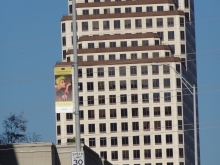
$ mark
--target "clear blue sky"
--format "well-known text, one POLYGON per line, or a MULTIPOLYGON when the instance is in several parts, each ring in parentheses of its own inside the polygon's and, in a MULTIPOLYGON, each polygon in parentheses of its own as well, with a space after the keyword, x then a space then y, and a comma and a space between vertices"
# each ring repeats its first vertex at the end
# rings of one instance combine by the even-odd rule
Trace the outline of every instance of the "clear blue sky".
MULTIPOLYGON (((30 132, 34 131, 42 136, 45 141, 55 142, 55 128, 53 67, 56 61, 61 61, 61 55, 60 22, 62 16, 67 14, 67 0, 27 1, 28 0, 10 1, 2 1, 0 7, 0 14, 1 18, 0 29, 0 103, 0 134, 3 129, 1 125, 3 118, 11 113, 19 113, 23 111, 25 116, 28 120, 28 129, 30 132)), ((219 141, 220 133, 220 110, 219 106, 220 96, 220 69, 218 66, 220 63, 220 12, 219 8, 220 0, 214 0, 210 1, 204 0, 196 0, 195 4, 196 30, 198 75, 199 106, 200 130, 201 159, 202 165, 206 165, 210 164, 217 165, 220 161, 219 151, 220 145, 219 141)))

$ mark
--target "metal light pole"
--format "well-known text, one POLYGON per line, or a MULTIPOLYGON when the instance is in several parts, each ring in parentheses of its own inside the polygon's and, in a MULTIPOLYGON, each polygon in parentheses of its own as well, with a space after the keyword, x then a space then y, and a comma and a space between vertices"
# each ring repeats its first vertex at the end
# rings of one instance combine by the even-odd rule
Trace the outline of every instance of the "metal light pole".
POLYGON ((79 100, 78 83, 78 65, 77 48, 77 38, 76 21, 76 4, 75 0, 72 0, 72 14, 73 32, 73 53, 74 59, 73 63, 74 67, 74 95, 75 113, 75 135, 76 151, 80 151, 81 150, 80 141, 80 128, 79 111, 79 100))
POLYGON ((195 165, 198 165, 198 152, 197 137, 197 118, 196 103, 196 90, 195 85, 192 86, 184 77, 180 75, 181 74, 177 72, 176 69, 169 65, 160 63, 151 63, 152 66, 159 66, 163 65, 168 66, 173 69, 176 74, 183 80, 185 81, 182 81, 185 86, 186 86, 189 91, 193 96, 193 103, 194 119, 194 142, 195 158, 195 165), (193 89, 193 93, 189 88, 190 87, 193 89))

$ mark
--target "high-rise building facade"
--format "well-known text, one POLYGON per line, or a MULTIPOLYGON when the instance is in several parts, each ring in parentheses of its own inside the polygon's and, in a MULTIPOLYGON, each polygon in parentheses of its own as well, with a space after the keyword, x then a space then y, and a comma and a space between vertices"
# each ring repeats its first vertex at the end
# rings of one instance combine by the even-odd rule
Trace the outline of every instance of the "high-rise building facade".
MULTIPOLYGON (((76 0, 78 48, 78 63, 80 118, 81 141, 114 164, 121 165, 194 165, 195 161, 193 123, 193 97, 182 81, 182 76, 191 84, 197 84, 194 12, 194 0, 132 0, 122 1, 100 0, 76 0)), ((62 17, 61 24, 62 46, 62 62, 56 63, 56 67, 63 66, 71 66, 73 61, 72 16, 72 1, 68 0, 68 15, 62 17)), ((66 143, 68 138, 74 138, 74 115, 70 113, 57 113, 56 127, 57 131, 57 143, 66 143)), ((199 165, 200 160, 198 155, 199 165)))

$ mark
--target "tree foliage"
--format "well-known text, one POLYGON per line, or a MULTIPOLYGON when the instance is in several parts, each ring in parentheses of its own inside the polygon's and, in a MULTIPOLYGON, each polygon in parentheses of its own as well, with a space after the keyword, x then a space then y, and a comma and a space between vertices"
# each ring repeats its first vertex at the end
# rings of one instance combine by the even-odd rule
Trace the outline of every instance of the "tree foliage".
POLYGON ((18 114, 20 115, 12 114, 11 114, 4 120, 3 121, 2 125, 4 129, 4 131, 0 135, 0 139, 1 143, 6 144, 16 143, 23 142, 37 142, 41 140, 41 136, 33 132, 33 133, 26 134, 27 127, 27 123, 28 121, 23 117, 23 113, 18 114))

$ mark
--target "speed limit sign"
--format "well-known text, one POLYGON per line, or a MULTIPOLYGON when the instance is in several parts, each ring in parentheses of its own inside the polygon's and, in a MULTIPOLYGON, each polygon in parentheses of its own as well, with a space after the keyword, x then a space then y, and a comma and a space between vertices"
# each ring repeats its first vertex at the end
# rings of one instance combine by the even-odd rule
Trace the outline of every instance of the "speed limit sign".
POLYGON ((84 160, 84 152, 82 151, 78 151, 80 152, 74 152, 70 153, 72 154, 72 165, 85 165, 84 160))

